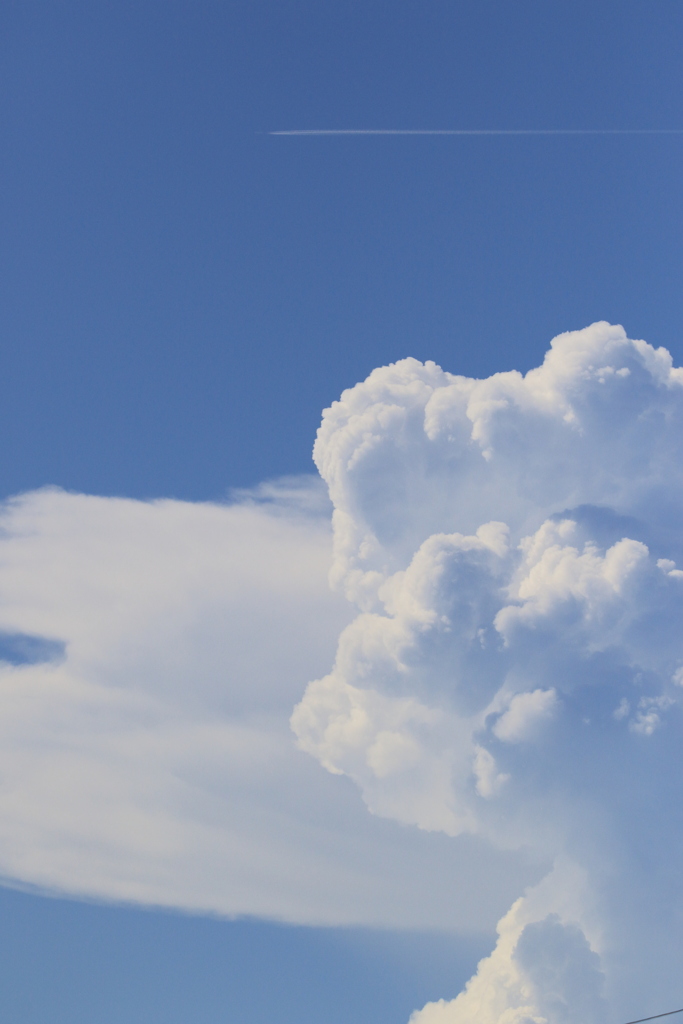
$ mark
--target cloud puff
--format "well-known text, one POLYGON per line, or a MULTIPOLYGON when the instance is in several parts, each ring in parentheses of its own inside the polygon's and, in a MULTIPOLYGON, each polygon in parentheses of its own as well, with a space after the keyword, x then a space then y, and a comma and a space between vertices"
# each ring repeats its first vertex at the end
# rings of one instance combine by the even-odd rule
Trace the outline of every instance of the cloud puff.
MULTIPOLYGON (((129 900, 230 915, 247 914, 307 923, 479 928, 491 926, 516 889, 536 871, 519 860, 488 852, 479 841, 452 852, 445 837, 429 836, 369 817, 352 787, 339 786, 294 746, 287 720, 307 678, 323 671, 332 656, 337 635, 351 617, 346 601, 329 593, 330 534, 328 501, 320 482, 309 478, 268 483, 226 505, 111 499, 46 490, 14 498, 0 507, 0 873, 5 881, 100 898, 129 900), (452 884, 454 876, 468 879, 463 890, 452 884), (489 895, 482 906, 475 893, 483 887, 489 895)), ((377 748, 377 765, 396 759, 389 740, 377 748)))
POLYGON ((677 998, 674 950, 682 938, 677 883, 681 827, 680 749, 683 696, 683 370, 674 368, 669 352, 627 338, 622 328, 601 323, 555 338, 542 366, 523 375, 513 371, 474 381, 410 359, 376 370, 325 412, 314 455, 334 505, 334 558, 331 580, 359 609, 358 617, 342 631, 333 670, 310 684, 291 721, 300 746, 329 769, 354 778, 372 812, 429 830, 480 835, 502 849, 531 847, 557 865, 501 922, 499 943, 465 993, 450 1003, 432 1004, 413 1018, 421 1024, 478 1020, 483 1024, 634 1018, 677 998))
POLYGON ((551 875, 527 899, 518 899, 498 925, 498 942, 493 953, 480 963, 477 973, 456 1000, 432 1002, 411 1016, 411 1024, 448 1024, 464 1022, 497 1020, 509 1024, 543 1024, 546 1020, 558 1024, 582 1021, 586 1024, 602 1024, 608 1013, 604 992, 604 977, 598 955, 592 948, 583 929, 572 923, 565 923, 558 912, 546 912, 549 904, 558 905, 557 893, 562 893, 565 914, 571 901, 583 902, 585 879, 575 867, 565 862, 557 865, 551 875))
POLYGON ((518 743, 532 739, 541 732, 545 723, 553 718, 559 705, 555 689, 544 690, 538 689, 533 691, 521 693, 513 696, 505 713, 499 717, 492 729, 493 734, 499 739, 507 742, 518 743))

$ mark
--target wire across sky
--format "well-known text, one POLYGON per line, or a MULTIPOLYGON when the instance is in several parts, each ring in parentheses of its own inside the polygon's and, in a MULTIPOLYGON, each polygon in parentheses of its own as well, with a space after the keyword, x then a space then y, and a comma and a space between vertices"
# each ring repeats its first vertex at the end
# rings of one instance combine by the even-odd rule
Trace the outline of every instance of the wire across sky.
POLYGON ((683 1013, 683 1008, 681 1008, 676 1010, 670 1011, 652 1016, 628 1022, 628 1024, 644 1024, 644 1022, 649 1021, 676 1014, 683 1013))

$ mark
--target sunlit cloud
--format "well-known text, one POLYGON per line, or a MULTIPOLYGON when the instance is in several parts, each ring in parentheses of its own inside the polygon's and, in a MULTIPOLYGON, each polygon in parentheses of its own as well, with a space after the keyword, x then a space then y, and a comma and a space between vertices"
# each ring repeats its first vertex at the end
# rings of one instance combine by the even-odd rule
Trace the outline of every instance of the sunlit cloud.
POLYGON ((633 1019, 640 1010, 680 1003, 682 780, 680 766, 683 708, 683 370, 674 368, 668 351, 628 339, 622 328, 602 323, 555 338, 541 368, 472 380, 410 358, 376 370, 325 412, 314 455, 335 507, 333 582, 359 610, 341 634, 332 670, 311 683, 291 719, 299 744, 327 768, 354 779, 372 813, 456 836, 475 833, 499 848, 531 848, 554 865, 542 882, 524 892, 499 924, 499 942, 464 993, 415 1013, 414 1024, 526 1024, 530 1021, 575 1024, 633 1019))

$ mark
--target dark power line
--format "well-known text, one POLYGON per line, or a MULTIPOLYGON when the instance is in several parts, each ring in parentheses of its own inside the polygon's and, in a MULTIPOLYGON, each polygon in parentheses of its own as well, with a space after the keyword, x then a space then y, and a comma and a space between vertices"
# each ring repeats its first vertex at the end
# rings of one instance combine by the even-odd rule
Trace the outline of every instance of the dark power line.
POLYGON ((643 1024, 643 1022, 653 1020, 683 1012, 683 1008, 643 1018, 633 1021, 627 1022, 627 1024, 643 1024))

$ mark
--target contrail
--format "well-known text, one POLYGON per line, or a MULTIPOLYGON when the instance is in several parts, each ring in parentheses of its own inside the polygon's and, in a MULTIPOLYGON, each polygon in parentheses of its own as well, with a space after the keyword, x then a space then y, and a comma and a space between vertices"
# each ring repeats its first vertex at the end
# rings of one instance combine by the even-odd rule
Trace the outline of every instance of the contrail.
POLYGON ((541 136, 564 135, 676 135, 683 134, 683 129, 583 129, 576 129, 310 129, 278 130, 267 132, 272 136, 444 136, 541 136))

